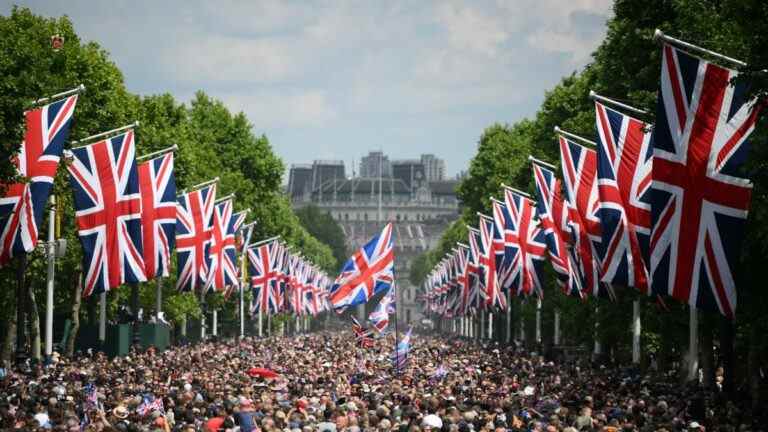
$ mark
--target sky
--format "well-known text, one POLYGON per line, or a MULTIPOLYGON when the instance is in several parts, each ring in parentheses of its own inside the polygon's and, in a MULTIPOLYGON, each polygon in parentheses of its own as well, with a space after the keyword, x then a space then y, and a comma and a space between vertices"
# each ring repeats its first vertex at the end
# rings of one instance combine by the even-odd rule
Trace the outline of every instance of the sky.
POLYGON ((288 165, 320 159, 344 159, 350 172, 352 163, 371 150, 382 150, 394 159, 418 157, 421 153, 433 153, 445 159, 449 176, 466 169, 484 129, 495 122, 510 123, 535 114, 546 92, 563 77, 584 66, 605 34, 606 21, 611 15, 611 0, 517 0, 455 1, 408 0, 328 1, 247 0, 237 1, 125 1, 37 0, 10 2, 0 1, 0 13, 8 14, 13 3, 29 7, 36 13, 48 16, 69 15, 82 39, 100 43, 123 72, 128 90, 145 95, 168 92, 185 103, 200 89, 224 102, 231 110, 246 112, 256 134, 266 133, 275 151, 288 165))

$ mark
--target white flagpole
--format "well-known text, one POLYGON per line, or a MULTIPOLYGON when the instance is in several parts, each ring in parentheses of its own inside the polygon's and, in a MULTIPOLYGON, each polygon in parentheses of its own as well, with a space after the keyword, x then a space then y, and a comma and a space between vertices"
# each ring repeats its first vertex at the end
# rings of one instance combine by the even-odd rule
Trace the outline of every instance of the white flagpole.
POLYGON ((679 47, 691 50, 699 54, 703 54, 708 55, 726 62, 729 62, 738 66, 743 67, 748 66, 745 62, 729 57, 684 41, 671 37, 663 33, 660 29, 656 29, 652 38, 656 41, 660 40, 679 47))
POLYGON ((632 343, 633 350, 632 351, 632 361, 635 365, 640 363, 641 351, 640 343, 641 331, 640 304, 640 300, 633 300, 633 323, 632 330, 633 334, 632 343))
POLYGON ((559 134, 572 139, 577 140, 584 144, 592 146, 597 146, 596 142, 572 133, 563 130, 558 127, 560 126, 555 126, 554 131, 559 134))
POLYGON ((58 93, 48 97, 41 98, 31 102, 30 106, 34 107, 41 104, 51 101, 69 96, 74 94, 78 94, 85 91, 85 87, 82 83, 78 87, 58 93))
MULTIPOLYGON (((74 140, 70 142, 73 146, 76 144, 81 144, 80 147, 86 145, 82 143, 87 142, 121 132, 127 130, 139 127, 139 121, 135 121, 135 122, 127 125, 104 132, 95 134, 79 140, 74 140)), ((77 147, 72 147, 73 149, 77 147)))
POLYGON ((689 306, 689 343, 687 367, 687 381, 691 381, 697 379, 698 375, 699 361, 699 357, 698 353, 699 349, 698 332, 698 313, 695 306, 689 306))
POLYGON ((45 336, 45 356, 52 356, 53 338, 53 320, 54 286, 55 258, 56 253, 55 236, 55 228, 56 202, 55 195, 50 194, 50 203, 48 231, 47 254, 46 307, 45 336))
POLYGON ((160 315, 162 311, 162 276, 158 276, 156 279, 156 318, 158 325, 160 322, 160 315))
POLYGON ((541 298, 537 298, 536 311, 536 344, 540 344, 542 340, 541 325, 541 315, 542 303, 541 298))

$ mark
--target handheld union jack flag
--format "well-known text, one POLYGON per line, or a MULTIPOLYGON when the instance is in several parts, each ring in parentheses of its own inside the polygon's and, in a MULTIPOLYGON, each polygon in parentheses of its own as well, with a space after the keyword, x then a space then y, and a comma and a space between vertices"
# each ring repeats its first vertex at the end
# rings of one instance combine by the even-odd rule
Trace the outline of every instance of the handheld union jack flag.
POLYGON ((390 289, 394 279, 394 257, 392 227, 391 223, 386 225, 380 234, 374 237, 351 257, 344 265, 331 290, 330 301, 334 309, 338 309, 367 302, 374 294, 390 289))
POLYGON ((495 224, 492 218, 480 214, 479 222, 480 230, 480 247, 479 264, 481 271, 481 277, 485 291, 485 307, 490 309, 496 307, 503 309, 507 309, 507 302, 498 280, 497 270, 501 263, 504 257, 504 247, 500 232, 496 228, 495 224))
POLYGON ((68 136, 72 117, 77 101, 77 94, 25 113, 26 131, 20 152, 12 161, 19 175, 29 180, 25 182, 7 185, 5 196, 0 198, 0 266, 4 265, 14 256, 32 251, 38 243, 38 228, 42 223, 45 204, 49 196, 65 142, 68 136))
POLYGON ((147 278, 161 277, 167 277, 169 273, 171 253, 175 245, 176 205, 176 191, 174 171, 174 156, 172 152, 145 162, 138 166, 138 174, 142 208, 141 213, 144 270, 147 278))
POLYGON ((553 171, 535 162, 532 164, 537 196, 537 214, 545 234, 548 256, 557 276, 560 286, 566 294, 583 297, 581 278, 577 270, 574 252, 570 246, 570 227, 567 208, 563 198, 560 183, 553 171))
POLYGON ((351 318, 353 322, 352 327, 354 333, 356 337, 356 341, 359 347, 364 348, 370 348, 374 346, 373 331, 369 329, 364 328, 357 320, 353 315, 351 318))
POLYGON ((216 183, 189 192, 178 198, 176 232, 176 242, 178 259, 177 268, 178 277, 177 282, 177 289, 181 291, 192 291, 199 285, 203 284, 208 271, 207 252, 212 236, 211 222, 213 214, 216 191, 216 183))
POLYGON ((755 127, 758 109, 753 100, 746 99, 743 84, 731 85, 736 72, 694 57, 665 43, 662 54, 661 88, 658 98, 656 122, 653 132, 654 158, 652 176, 651 216, 652 222, 650 267, 652 271, 652 290, 656 293, 669 295, 698 308, 716 310, 729 317, 734 316, 737 300, 735 284, 732 270, 738 258, 751 196, 751 183, 741 175, 740 169, 746 158, 748 147, 747 139, 755 127))
POLYGON ((498 229, 503 233, 505 247, 517 248, 517 253, 510 262, 510 286, 519 295, 531 295, 534 291, 541 295, 542 289, 540 280, 541 266, 545 258, 546 250, 544 234, 535 218, 534 204, 532 200, 506 187, 504 203, 498 202, 493 202, 494 219, 498 229))
POLYGON ((569 216, 572 236, 577 252, 578 263, 584 289, 596 296, 611 296, 612 294, 607 285, 601 282, 600 265, 602 235, 600 221, 597 215, 599 201, 595 179, 597 170, 597 161, 596 152, 569 139, 560 134, 559 139, 563 173, 566 193, 568 198, 569 216))
POLYGON ((388 292, 380 300, 375 310, 370 313, 368 319, 376 330, 377 332, 382 333, 386 330, 389 322, 389 314, 396 313, 395 305, 396 285, 393 283, 388 292))
POLYGON ((68 153, 73 159, 68 168, 74 195, 75 213, 79 237, 84 250, 83 267, 86 271, 83 295, 87 296, 115 288, 122 284, 146 281, 142 253, 141 220, 141 198, 135 156, 134 131, 130 130, 117 136, 72 150, 68 153))
POLYGON ((411 338, 412 328, 409 328, 407 332, 403 338, 397 343, 395 351, 392 356, 393 364, 396 372, 399 373, 406 367, 409 355, 410 349, 410 344, 411 338))
POLYGON ((652 156, 650 125, 628 116, 596 102, 595 106, 599 143, 597 150, 597 167, 599 203, 599 218, 602 225, 602 241, 605 246, 602 268, 603 280, 613 284, 635 287, 642 292, 648 292, 648 244, 650 232, 650 195, 652 156))
POLYGON ((277 283, 280 276, 280 272, 276 260, 277 248, 279 244, 275 241, 266 243, 248 248, 247 253, 249 264, 249 272, 251 276, 251 287, 253 291, 254 305, 252 312, 259 312, 263 314, 273 314, 278 312, 278 305, 275 297, 273 288, 277 283))
POLYGON ((208 271, 205 278, 206 279, 205 290, 212 290, 223 291, 230 286, 235 287, 239 286, 236 256, 235 231, 233 216, 233 204, 232 199, 226 199, 215 204, 212 223, 212 233, 210 246, 208 250, 208 271))

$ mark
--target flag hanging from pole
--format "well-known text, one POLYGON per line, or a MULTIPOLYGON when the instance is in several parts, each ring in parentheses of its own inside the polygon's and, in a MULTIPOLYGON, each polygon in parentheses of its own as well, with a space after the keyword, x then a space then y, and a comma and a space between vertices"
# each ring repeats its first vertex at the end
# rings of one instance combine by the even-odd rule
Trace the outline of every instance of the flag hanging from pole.
POLYGON ((138 166, 138 174, 142 208, 141 212, 143 257, 145 273, 148 279, 159 277, 165 277, 169 275, 171 253, 175 245, 176 205, 176 189, 174 171, 174 154, 171 152, 161 156, 142 163, 138 166))
POLYGON ((734 316, 737 302, 736 286, 732 269, 736 266, 751 198, 752 183, 744 177, 741 169, 747 156, 748 138, 756 124, 759 108, 754 99, 748 99, 744 83, 734 82, 737 72, 697 58, 668 44, 662 46, 661 90, 658 95, 656 121, 652 138, 654 154, 652 173, 650 263, 653 293, 669 295, 696 308, 715 310, 728 317, 734 316))
POLYGON ((19 175, 29 180, 25 182, 9 184, 4 196, 0 198, 0 267, 19 254, 31 252, 38 243, 38 227, 42 224, 45 205, 53 186, 53 182, 69 131, 78 96, 74 95, 47 105, 25 112, 26 130, 20 153, 11 160, 19 175))
POLYGON ((205 283, 208 268, 207 255, 212 233, 211 224, 216 196, 216 184, 214 183, 182 195, 178 200, 177 210, 176 241, 178 259, 177 268, 177 289, 181 291, 193 291, 196 287, 205 283))
POLYGON ((650 232, 650 192, 652 161, 651 126, 597 102, 595 108, 599 140, 597 150, 597 174, 599 201, 598 215, 602 226, 602 239, 605 249, 601 272, 605 282, 636 288, 642 292, 648 293, 648 244, 650 232))
POLYGON ((141 229, 141 198, 135 156, 134 131, 129 130, 117 136, 69 151, 73 162, 69 164, 70 182, 74 193, 75 215, 79 237, 84 251, 83 262, 85 273, 84 296, 107 291, 125 283, 147 281, 144 269, 141 229))

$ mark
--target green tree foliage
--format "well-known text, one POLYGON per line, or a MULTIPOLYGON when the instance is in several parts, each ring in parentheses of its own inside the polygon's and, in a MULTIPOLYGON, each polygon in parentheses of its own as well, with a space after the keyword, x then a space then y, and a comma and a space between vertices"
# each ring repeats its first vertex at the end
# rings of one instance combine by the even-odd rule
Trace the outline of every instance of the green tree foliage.
MULTIPOLYGON (((133 95, 126 90, 121 72, 97 43, 81 41, 68 18, 51 19, 38 16, 25 8, 14 8, 9 16, 0 16, 0 155, 0 185, 14 176, 7 156, 18 150, 23 136, 23 113, 31 101, 84 84, 87 91, 79 97, 69 138, 78 139, 139 120, 141 125, 136 131, 137 156, 177 144, 179 148, 175 160, 175 176, 179 190, 219 176, 219 196, 235 193, 235 210, 252 209, 248 220, 257 220, 253 240, 279 235, 306 258, 324 269, 336 269, 336 260, 330 248, 316 239, 299 223, 280 187, 285 166, 273 151, 266 136, 254 134, 244 113, 233 114, 219 101, 199 91, 188 105, 180 103, 169 94, 146 96, 133 95), (54 33, 64 36, 64 47, 58 52, 52 51, 50 38, 54 33)), ((69 177, 62 162, 54 186, 60 217, 60 235, 67 239, 69 246, 65 257, 57 260, 55 310, 61 320, 71 309, 82 254, 76 230, 69 177)), ((201 310, 194 295, 176 293, 174 268, 170 278, 163 280, 163 308, 170 319, 175 320, 184 315, 198 316, 201 310)), ((28 284, 35 291, 40 309, 44 304, 45 260, 41 251, 29 253, 28 284)), ((155 310, 155 281, 140 285, 141 303, 145 310, 155 310)), ((117 310, 117 304, 127 304, 130 290, 122 287, 108 294, 110 317, 117 310)), ((0 269, 0 283, 7 287, 15 287, 15 265, 0 269)), ((15 301, 12 288, 0 292, 0 306, 15 311, 15 301)), ((223 303, 225 316, 234 313, 234 301, 223 303)), ((46 228, 41 228, 41 237, 46 238, 46 228)))
MULTIPOLYGON (((499 195, 499 187, 502 182, 530 191, 531 181, 528 153, 559 166, 559 153, 553 130, 554 126, 592 138, 596 136, 593 104, 588 98, 589 89, 654 113, 660 74, 660 46, 652 39, 656 27, 668 34, 745 61, 749 64, 740 78, 749 82, 753 94, 764 97, 768 94, 768 52, 765 48, 768 36, 768 3, 756 0, 660 0, 647 1, 615 0, 614 15, 608 22, 606 37, 593 54, 593 62, 583 69, 568 76, 546 93, 541 107, 532 119, 525 119, 511 125, 492 125, 483 132, 466 178, 459 186, 459 195, 465 208, 461 223, 477 224, 476 211, 488 211, 489 197, 499 195)), ((585 303, 563 296, 556 290, 551 275, 545 280, 544 317, 546 323, 555 307, 561 311, 564 337, 570 343, 590 345, 593 334, 592 324, 596 318, 600 321, 599 336, 619 359, 627 360, 630 350, 630 319, 633 299, 641 298, 644 346, 663 360, 679 354, 687 341, 687 307, 669 298, 663 306, 654 299, 641 296, 633 289, 616 287, 617 300, 590 299, 585 303)), ((736 356, 749 360, 749 368, 766 360, 768 325, 763 318, 768 302, 761 284, 768 276, 768 268, 764 264, 768 251, 768 140, 767 116, 763 114, 752 137, 752 149, 745 173, 755 184, 740 266, 736 269, 739 304, 736 317, 736 356)), ((418 284, 449 248, 441 242, 437 249, 424 255, 412 270, 413 281, 418 284)), ((719 334, 717 314, 704 314, 703 331, 719 334)), ((456 232, 450 229, 444 236, 445 243, 453 243, 456 232)), ((649 114, 643 120, 653 123, 655 115, 649 114)), ((532 307, 528 301, 523 314, 532 307)))
MULTIPOLYGON (((306 230, 314 237, 326 245, 331 248, 337 267, 347 260, 348 254, 345 242, 345 236, 341 227, 333 218, 330 214, 313 205, 309 205, 295 211, 295 213, 306 230)), ((338 268, 326 269, 331 272, 335 272, 339 270, 338 268)))

